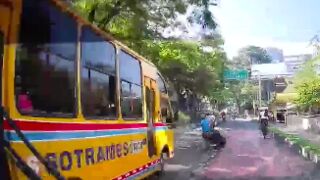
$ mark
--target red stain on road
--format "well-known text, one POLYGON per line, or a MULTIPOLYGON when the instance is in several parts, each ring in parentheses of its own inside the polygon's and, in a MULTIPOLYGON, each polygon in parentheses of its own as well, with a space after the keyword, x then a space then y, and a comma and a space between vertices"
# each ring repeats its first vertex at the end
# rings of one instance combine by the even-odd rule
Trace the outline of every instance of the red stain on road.
POLYGON ((273 139, 263 139, 259 131, 247 130, 238 130, 234 129, 227 133, 227 143, 225 148, 221 150, 218 156, 210 162, 203 175, 207 177, 216 179, 221 178, 233 178, 258 177, 293 177, 301 175, 303 172, 310 171, 315 167, 313 163, 304 159, 292 151, 286 146, 278 146, 273 139))

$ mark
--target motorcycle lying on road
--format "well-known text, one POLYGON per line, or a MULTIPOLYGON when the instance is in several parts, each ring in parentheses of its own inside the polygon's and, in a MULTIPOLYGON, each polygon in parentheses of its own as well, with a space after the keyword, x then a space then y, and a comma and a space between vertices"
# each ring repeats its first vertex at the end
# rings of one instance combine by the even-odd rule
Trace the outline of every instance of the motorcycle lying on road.
POLYGON ((215 130, 211 133, 204 133, 202 134, 203 142, 203 149, 207 150, 212 145, 213 145, 219 148, 220 147, 224 147, 226 143, 226 138, 222 136, 220 132, 217 130, 215 130))

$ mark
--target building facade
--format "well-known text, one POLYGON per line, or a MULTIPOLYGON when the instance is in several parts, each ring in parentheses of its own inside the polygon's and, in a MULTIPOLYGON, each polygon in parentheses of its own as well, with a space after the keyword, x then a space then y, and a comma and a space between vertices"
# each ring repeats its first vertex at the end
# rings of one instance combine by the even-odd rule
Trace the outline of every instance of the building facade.
POLYGON ((293 75, 298 71, 300 70, 303 64, 312 58, 312 55, 310 54, 304 54, 300 55, 296 55, 284 56, 284 63, 286 64, 288 73, 292 75, 293 75))

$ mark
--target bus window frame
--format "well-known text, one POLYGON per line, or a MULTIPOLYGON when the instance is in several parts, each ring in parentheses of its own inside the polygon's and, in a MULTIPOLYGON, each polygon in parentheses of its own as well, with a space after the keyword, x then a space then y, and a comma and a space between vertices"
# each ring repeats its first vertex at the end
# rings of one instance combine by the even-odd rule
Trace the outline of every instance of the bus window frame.
MULTIPOLYGON (((74 80, 74 85, 73 89, 74 93, 74 109, 72 113, 60 113, 62 114, 54 113, 23 113, 18 106, 17 100, 16 89, 16 78, 17 80, 16 71, 17 49, 16 47, 15 50, 15 56, 13 64, 14 69, 13 84, 13 101, 15 109, 19 116, 25 118, 29 119, 34 118, 49 118, 74 119, 78 118, 79 113, 79 109, 78 102, 79 101, 78 92, 79 88, 78 87, 78 61, 80 61, 80 56, 77 54, 82 52, 81 51, 79 52, 78 46, 80 42, 80 38, 79 40, 80 34, 79 27, 81 27, 81 22, 77 19, 75 17, 72 13, 64 11, 62 5, 58 3, 54 0, 47 0, 49 6, 56 9, 59 13, 63 14, 70 19, 75 22, 76 28, 77 38, 75 42, 75 56, 73 61, 74 63, 74 71, 73 73, 75 77, 74 80)), ((23 3, 21 6, 21 12, 19 20, 19 24, 17 26, 16 39, 17 37, 17 44, 21 43, 20 42, 21 23, 23 10, 23 3)), ((60 57, 62 56, 60 55, 56 55, 60 57)))
MULTIPOLYGON (((79 37, 78 42, 80 47, 79 48, 79 58, 77 59, 79 64, 79 92, 79 99, 80 103, 78 108, 81 107, 81 115, 84 119, 89 121, 100 120, 108 120, 115 121, 119 120, 119 113, 120 115, 119 109, 120 103, 118 99, 121 93, 120 94, 120 89, 118 89, 119 80, 118 73, 119 70, 118 65, 118 59, 117 46, 112 41, 107 38, 104 37, 103 34, 94 28, 92 28, 92 25, 84 23, 80 23, 79 32, 79 37), (82 70, 83 66, 82 61, 82 33, 84 28, 88 28, 89 29, 97 36, 103 40, 105 41, 102 41, 108 43, 114 48, 115 58, 114 57, 115 65, 115 70, 114 74, 115 82, 115 95, 114 93, 115 98, 115 102, 116 112, 114 116, 85 116, 83 112, 82 99, 82 70)), ((110 76, 110 73, 106 75, 110 76)))
POLYGON ((121 113, 122 120, 127 121, 145 121, 145 93, 144 88, 145 86, 143 80, 143 70, 141 62, 138 57, 136 57, 126 50, 120 47, 119 49, 118 56, 118 68, 119 74, 118 72, 119 78, 118 84, 119 82, 119 96, 120 98, 119 105, 121 113), (142 110, 141 117, 137 118, 129 117, 123 117, 122 108, 122 85, 121 83, 122 81, 136 85, 140 86, 141 90, 141 108, 142 110), (140 80, 141 84, 139 85, 137 84, 121 78, 120 69, 120 53, 122 52, 130 56, 134 59, 139 63, 140 73, 140 80))
POLYGON ((161 80, 164 87, 165 91, 161 91, 160 87, 159 90, 161 94, 166 94, 167 96, 168 92, 168 88, 166 82, 163 77, 160 73, 161 72, 157 72, 157 75, 160 79, 161 80))

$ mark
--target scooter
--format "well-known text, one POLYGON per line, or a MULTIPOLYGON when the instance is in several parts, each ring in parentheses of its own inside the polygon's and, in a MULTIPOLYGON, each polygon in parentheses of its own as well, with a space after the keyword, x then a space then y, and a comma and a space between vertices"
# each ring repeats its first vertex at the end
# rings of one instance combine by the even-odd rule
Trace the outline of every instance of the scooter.
POLYGON ((215 133, 216 137, 212 137, 214 136, 210 133, 204 133, 202 134, 203 140, 203 149, 205 150, 209 149, 211 145, 218 147, 223 147, 226 143, 226 138, 222 136, 219 132, 215 131, 215 133))

